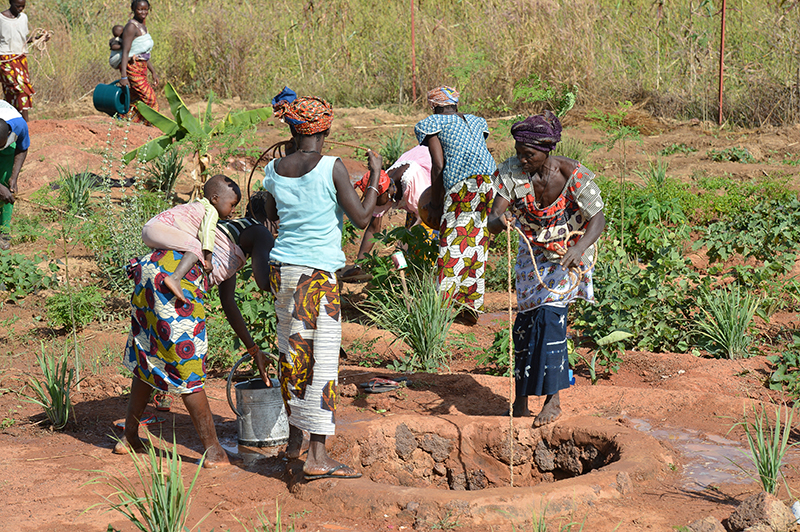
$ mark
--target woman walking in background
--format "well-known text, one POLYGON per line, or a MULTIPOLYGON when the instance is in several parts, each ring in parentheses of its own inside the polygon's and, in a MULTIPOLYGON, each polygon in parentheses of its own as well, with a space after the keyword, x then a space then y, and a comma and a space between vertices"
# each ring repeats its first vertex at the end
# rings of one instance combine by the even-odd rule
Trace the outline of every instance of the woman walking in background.
MULTIPOLYGON (((29 73, 27 57, 27 45, 30 41, 27 16, 23 11, 26 6, 26 0, 11 0, 9 8, 0 14, 0 81, 3 87, 4 99, 15 107, 20 113, 25 121, 28 122, 28 111, 32 106, 32 96, 35 92, 32 86, 29 73)), ((50 39, 48 33, 43 41, 50 39)))
POLYGON ((516 397, 513 407, 513 416, 529 416, 528 395, 546 396, 543 407, 532 424, 536 427, 553 422, 561 415, 559 391, 569 387, 569 367, 566 335, 568 306, 575 299, 594 301, 592 275, 596 242, 605 227, 604 204, 592 172, 575 160, 550 154, 561 138, 561 124, 553 112, 547 111, 542 115, 532 116, 513 125, 511 129, 517 155, 502 163, 496 175, 497 193, 488 224, 490 231, 496 234, 508 228, 504 213, 508 209, 515 215, 517 227, 523 232, 532 249, 532 256, 527 244, 521 235, 515 270, 518 311, 513 330, 515 358, 516 397))
POLYGON ((291 428, 286 456, 293 459, 300 456, 304 430, 310 433, 308 453, 303 470, 306 479, 335 478, 357 478, 361 476, 356 470, 329 457, 325 448, 326 436, 335 434, 336 391, 341 332, 339 287, 335 272, 346 264, 341 244, 344 211, 355 225, 363 229, 370 221, 378 194, 377 186, 381 167, 381 157, 368 150, 370 177, 362 202, 350 182, 347 170, 340 158, 320 155, 333 120, 333 110, 325 100, 314 97, 297 98, 292 91, 285 89, 273 101, 275 115, 290 125, 295 147, 294 153, 270 162, 265 171, 264 188, 268 192, 267 218, 279 223, 279 233, 270 257, 271 272, 270 285, 276 301, 281 390, 291 428))
POLYGON ((149 125, 136 108, 134 102, 141 101, 158 112, 158 105, 154 88, 158 86, 158 78, 150 60, 151 53, 154 42, 145 25, 145 21, 149 13, 150 5, 149 0, 134 0, 131 4, 133 18, 125 25, 122 35, 122 52, 120 62, 121 80, 119 85, 131 87, 131 109, 127 115, 132 121, 149 125), (153 85, 151 86, 148 80, 148 70, 153 75, 153 85))
POLYGON ((432 218, 440 219, 440 233, 438 265, 440 290, 465 306, 461 313, 462 318, 471 323, 476 323, 479 312, 484 311, 484 274, 489 238, 486 228, 487 217, 493 197, 492 175, 496 169, 496 164, 488 150, 485 141, 489 134, 488 125, 483 118, 458 112, 459 93, 450 87, 441 87, 428 92, 428 100, 434 114, 415 124, 415 133, 419 143, 428 146, 432 162, 431 179, 431 201, 427 208, 432 218))

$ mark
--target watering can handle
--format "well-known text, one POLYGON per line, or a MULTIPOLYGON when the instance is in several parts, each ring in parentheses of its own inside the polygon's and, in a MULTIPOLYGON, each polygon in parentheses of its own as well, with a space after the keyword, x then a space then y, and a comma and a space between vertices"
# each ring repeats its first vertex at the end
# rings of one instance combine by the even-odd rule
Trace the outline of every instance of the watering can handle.
MULTIPOLYGON (((228 402, 231 409, 236 415, 238 417, 242 417, 242 415, 236 408, 233 403, 231 393, 231 388, 233 376, 236 370, 240 364, 251 358, 251 356, 249 353, 245 353, 233 366, 227 380, 227 387, 226 389, 228 402)), ((277 357, 273 354, 269 353, 268 356, 269 356, 277 361, 277 357)))

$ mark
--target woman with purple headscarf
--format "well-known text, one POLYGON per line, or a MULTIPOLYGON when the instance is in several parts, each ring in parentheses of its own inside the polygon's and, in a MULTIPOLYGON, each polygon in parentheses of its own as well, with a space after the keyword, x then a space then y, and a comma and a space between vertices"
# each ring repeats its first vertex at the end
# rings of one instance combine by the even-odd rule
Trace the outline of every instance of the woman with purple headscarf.
POLYGON ((521 236, 515 269, 518 312, 514 327, 516 397, 513 410, 514 416, 529 416, 528 395, 546 396, 545 403, 532 424, 536 427, 555 421, 561 414, 559 391, 569 387, 566 327, 568 304, 577 299, 594 301, 592 275, 596 242, 605 227, 604 204, 592 172, 578 162, 565 157, 550 155, 561 138, 561 124, 553 112, 547 111, 541 115, 532 116, 512 126, 511 133, 515 140, 516 155, 501 164, 494 177, 497 191, 488 223, 489 231, 496 234, 508 228, 505 213, 507 209, 516 217, 516 227, 523 232, 528 243, 521 236))

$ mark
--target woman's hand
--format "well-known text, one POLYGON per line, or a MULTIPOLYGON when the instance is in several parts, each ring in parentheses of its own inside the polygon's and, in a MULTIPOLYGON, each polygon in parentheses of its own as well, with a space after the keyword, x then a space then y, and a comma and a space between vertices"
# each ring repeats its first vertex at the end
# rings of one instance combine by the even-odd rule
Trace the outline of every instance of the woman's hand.
MULTIPOLYGON (((271 381, 267 373, 266 366, 266 355, 259 347, 253 346, 256 347, 255 352, 252 356, 255 362, 262 380, 268 388, 272 387, 271 381)), ((250 349, 247 350, 250 352, 250 349)))
POLYGON ((120 87, 130 87, 128 79, 125 75, 124 77, 122 77, 118 83, 120 87))
POLYGON ((562 258, 560 263, 565 269, 576 268, 580 267, 581 263, 581 259, 585 249, 578 244, 568 248, 566 252, 562 258))
POLYGON ((377 171, 379 174, 382 167, 382 159, 381 155, 376 153, 369 149, 366 153, 368 158, 368 169, 372 172, 377 171))
POLYGON ((159 80, 158 76, 154 73, 152 74, 153 78, 153 88, 158 88, 159 84, 159 80))
POLYGON ((9 188, 4 185, 0 184, 0 200, 6 203, 13 204, 15 201, 14 194, 9 188))

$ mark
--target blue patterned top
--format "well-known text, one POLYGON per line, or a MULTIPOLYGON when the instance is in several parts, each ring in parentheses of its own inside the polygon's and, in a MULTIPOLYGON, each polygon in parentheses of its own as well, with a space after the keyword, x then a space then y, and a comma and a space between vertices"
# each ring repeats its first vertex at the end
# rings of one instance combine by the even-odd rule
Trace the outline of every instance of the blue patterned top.
POLYGON ((437 135, 442 145, 445 159, 445 165, 443 173, 444 187, 446 192, 463 180, 475 175, 492 175, 496 169, 496 164, 486 145, 485 139, 489 132, 487 122, 482 118, 466 113, 463 120, 458 114, 449 115, 435 114, 427 117, 415 125, 415 135, 421 144, 427 136, 437 135))

